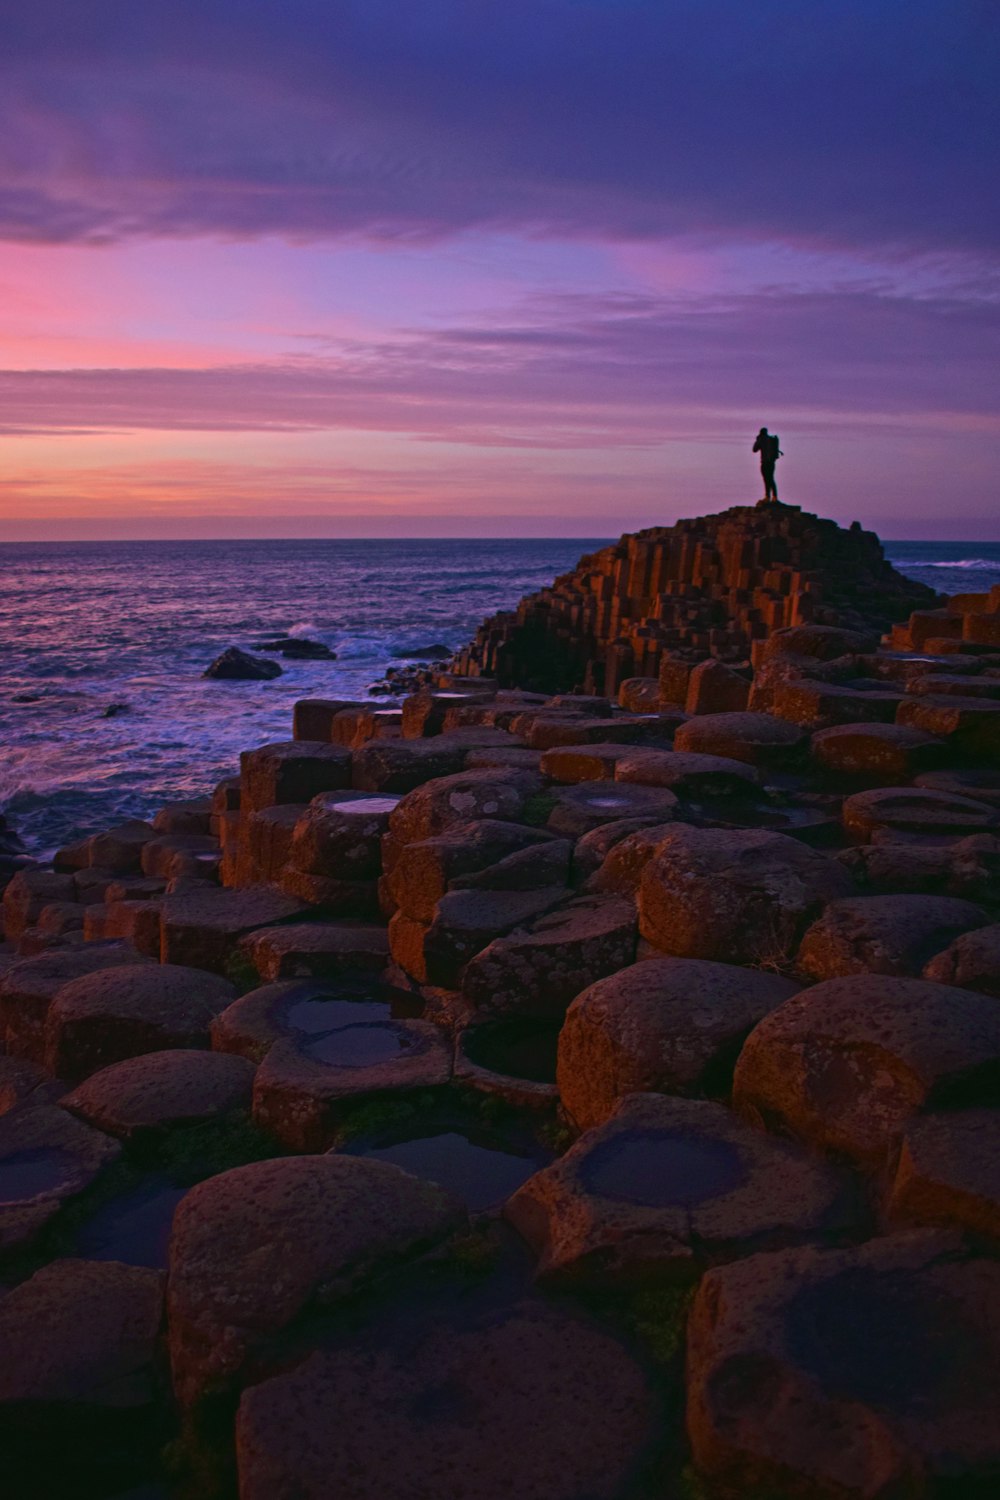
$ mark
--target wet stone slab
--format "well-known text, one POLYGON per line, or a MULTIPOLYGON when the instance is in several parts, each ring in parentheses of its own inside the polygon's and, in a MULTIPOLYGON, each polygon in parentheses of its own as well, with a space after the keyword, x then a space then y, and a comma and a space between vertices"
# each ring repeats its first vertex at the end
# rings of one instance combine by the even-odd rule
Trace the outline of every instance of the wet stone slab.
POLYGON ((851 1195, 844 1178, 789 1143, 771 1140, 743 1125, 726 1107, 709 1101, 676 1099, 654 1094, 632 1094, 622 1101, 606 1123, 585 1133, 568 1153, 524 1184, 506 1205, 505 1215, 538 1254, 538 1276, 548 1281, 586 1282, 599 1287, 633 1282, 646 1276, 696 1276, 705 1265, 746 1255, 767 1246, 802 1242, 845 1231, 854 1216, 851 1195))

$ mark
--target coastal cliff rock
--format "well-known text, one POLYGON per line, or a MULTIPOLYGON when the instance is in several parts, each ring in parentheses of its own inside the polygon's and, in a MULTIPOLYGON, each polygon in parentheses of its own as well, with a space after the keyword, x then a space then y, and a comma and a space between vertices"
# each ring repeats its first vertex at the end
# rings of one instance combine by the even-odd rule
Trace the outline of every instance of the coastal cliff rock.
POLYGON ((664 658, 741 662, 774 630, 805 624, 836 626, 878 635, 917 610, 933 610, 939 601, 932 590, 901 575, 886 561, 878 537, 854 523, 848 530, 788 504, 760 503, 623 536, 619 542, 581 559, 576 569, 520 603, 516 611, 497 614, 481 626, 472 644, 455 658, 458 672, 497 679, 502 687, 519 686, 555 692, 581 685, 589 692, 617 694, 622 682, 634 676, 657 678, 664 658))

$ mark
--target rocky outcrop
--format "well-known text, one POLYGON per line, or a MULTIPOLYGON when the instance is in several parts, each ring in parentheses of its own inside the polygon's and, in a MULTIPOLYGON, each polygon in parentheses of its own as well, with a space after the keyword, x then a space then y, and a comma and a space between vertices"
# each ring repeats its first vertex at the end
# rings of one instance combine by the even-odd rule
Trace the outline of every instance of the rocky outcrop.
MULTIPOLYGON (((877 635, 916 610, 932 608, 938 601, 932 591, 902 576, 886 562, 878 538, 855 523, 849 530, 792 506, 772 503, 731 509, 723 513, 639 532, 582 559, 575 570, 521 603, 517 610, 492 616, 456 660, 459 672, 498 679, 501 686, 531 687, 554 693, 581 684, 589 691, 615 694, 626 678, 659 676, 663 662, 744 661, 773 630, 805 624, 838 626, 877 635)), ((666 691, 664 698, 684 703, 687 685, 683 694, 666 691)))

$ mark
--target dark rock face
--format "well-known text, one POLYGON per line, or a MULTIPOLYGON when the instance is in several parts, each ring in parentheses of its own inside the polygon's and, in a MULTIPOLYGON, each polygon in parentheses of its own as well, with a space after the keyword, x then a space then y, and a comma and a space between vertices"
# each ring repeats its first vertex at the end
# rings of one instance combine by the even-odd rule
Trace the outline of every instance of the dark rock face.
POLYGON ((502 1316, 483 1317, 470 1327, 435 1327, 413 1352, 392 1348, 371 1351, 359 1343, 334 1354, 318 1354, 298 1369, 253 1387, 242 1399, 238 1421, 238 1459, 241 1500, 270 1500, 279 1494, 318 1500, 337 1494, 357 1500, 383 1500, 389 1496, 445 1496, 452 1500, 578 1500, 616 1500, 655 1432, 654 1397, 640 1365, 613 1337, 560 1311, 524 1302, 502 1316))
POLYGON ((710 1271, 699 1288, 689 1325, 687 1426, 698 1468, 733 1494, 762 1494, 782 1500, 808 1496, 914 1497, 931 1494, 934 1481, 960 1475, 965 1483, 985 1485, 1000 1461, 1000 1380, 990 1330, 1000 1314, 1000 1266, 993 1260, 973 1258, 952 1236, 930 1231, 889 1237, 849 1250, 795 1249, 766 1254, 710 1271))
POLYGON ((278 663, 255 657, 237 647, 230 647, 211 663, 202 675, 207 678, 222 680, 270 680, 282 674, 282 670, 278 663))
MULTIPOLYGON (((582 683, 592 691, 616 694, 625 678, 658 676, 663 662, 688 649, 695 661, 711 656, 727 662, 749 658, 752 644, 785 627, 832 626, 855 632, 845 638, 794 638, 788 650, 821 657, 870 644, 872 637, 915 610, 932 607, 938 596, 904 577, 886 562, 877 536, 859 529, 846 530, 792 506, 770 504, 735 509, 623 537, 619 543, 582 559, 575 570, 521 603, 517 611, 495 615, 481 627, 473 643, 456 658, 460 672, 497 678, 503 686, 535 687, 552 693, 582 683)), ((668 700, 684 703, 685 694, 668 700)))

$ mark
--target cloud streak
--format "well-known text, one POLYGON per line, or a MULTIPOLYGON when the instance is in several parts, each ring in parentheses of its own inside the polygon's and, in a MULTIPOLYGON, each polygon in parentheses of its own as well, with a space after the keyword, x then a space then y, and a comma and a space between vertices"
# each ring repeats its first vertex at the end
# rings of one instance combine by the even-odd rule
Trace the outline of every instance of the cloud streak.
POLYGON ((982 0, 891 0, 869 7, 760 0, 751 8, 731 0, 562 0, 432 0, 410 7, 378 0, 151 0, 139 7, 116 0, 38 0, 4 19, 0 71, 0 235, 34 241, 108 240, 140 235, 362 236, 434 240, 475 226, 628 239, 696 232, 856 246, 892 244, 903 250, 950 247, 993 251, 1000 225, 990 145, 998 133, 997 26, 982 0))

